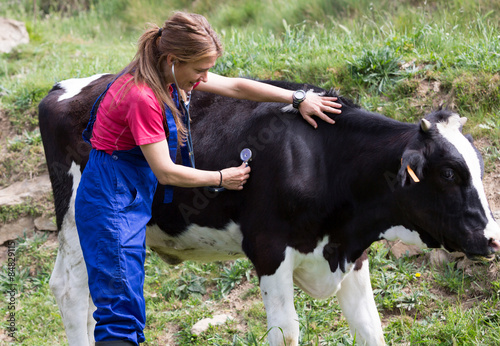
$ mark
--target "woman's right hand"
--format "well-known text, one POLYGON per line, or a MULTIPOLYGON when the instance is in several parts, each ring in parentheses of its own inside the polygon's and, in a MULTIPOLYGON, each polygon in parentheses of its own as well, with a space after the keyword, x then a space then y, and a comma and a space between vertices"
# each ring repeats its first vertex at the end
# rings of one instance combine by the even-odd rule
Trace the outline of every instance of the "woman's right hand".
POLYGON ((233 190, 241 190, 249 177, 250 169, 245 163, 238 167, 233 167, 222 170, 222 181, 221 183, 219 171, 193 169, 193 168, 173 163, 170 157, 168 143, 164 140, 159 142, 140 146, 143 153, 160 184, 165 185, 170 185, 182 187, 193 187, 216 186, 220 183, 225 188, 233 190))
POLYGON ((247 181, 249 177, 249 174, 251 170, 249 166, 242 162, 242 165, 238 167, 232 167, 221 170, 222 176, 222 186, 227 189, 232 190, 242 190, 244 185, 247 181))

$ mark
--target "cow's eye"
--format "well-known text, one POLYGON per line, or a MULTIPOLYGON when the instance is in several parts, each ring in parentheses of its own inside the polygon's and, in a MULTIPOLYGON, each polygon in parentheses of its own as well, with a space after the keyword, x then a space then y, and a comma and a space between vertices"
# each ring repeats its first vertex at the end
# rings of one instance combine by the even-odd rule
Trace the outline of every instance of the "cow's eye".
POLYGON ((442 170, 441 173, 442 178, 446 179, 444 180, 453 181, 455 178, 455 173, 453 169, 449 168, 442 170))

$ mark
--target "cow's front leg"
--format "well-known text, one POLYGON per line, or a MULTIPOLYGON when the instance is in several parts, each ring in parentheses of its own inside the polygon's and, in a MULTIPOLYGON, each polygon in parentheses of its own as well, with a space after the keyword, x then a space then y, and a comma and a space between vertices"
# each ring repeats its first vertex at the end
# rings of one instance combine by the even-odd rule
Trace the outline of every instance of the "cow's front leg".
POLYGON ((91 313, 96 309, 91 301, 88 286, 87 273, 75 225, 68 226, 65 221, 59 234, 59 247, 55 265, 50 280, 50 287, 55 297, 60 310, 67 336, 69 345, 74 346, 83 346, 94 345, 94 339, 93 334, 95 323, 91 313))
POLYGON ((279 346, 283 345, 290 346, 294 346, 298 345, 299 331, 299 326, 298 317, 294 305, 293 272, 293 256, 286 250, 285 258, 274 274, 261 276, 260 281, 260 286, 264 304, 266 309, 268 326, 269 331, 268 338, 270 346, 279 346))
POLYGON ((384 337, 380 319, 373 296, 369 272, 368 259, 360 260, 357 261, 355 269, 345 277, 341 284, 341 287, 337 294, 342 311, 348 322, 351 332, 358 345, 385 345, 384 337))

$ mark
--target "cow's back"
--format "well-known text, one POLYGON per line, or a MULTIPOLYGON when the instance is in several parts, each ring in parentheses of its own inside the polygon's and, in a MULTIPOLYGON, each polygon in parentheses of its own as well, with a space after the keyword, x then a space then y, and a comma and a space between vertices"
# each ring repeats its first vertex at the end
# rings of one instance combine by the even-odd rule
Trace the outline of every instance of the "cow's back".
POLYGON ((73 186, 73 176, 70 172, 72 168, 82 171, 87 161, 91 146, 84 142, 81 135, 88 122, 92 105, 115 75, 105 74, 87 78, 69 79, 56 84, 39 104, 39 125, 49 173, 53 189, 57 226, 60 231, 64 216, 67 212, 71 195, 76 186, 73 186))

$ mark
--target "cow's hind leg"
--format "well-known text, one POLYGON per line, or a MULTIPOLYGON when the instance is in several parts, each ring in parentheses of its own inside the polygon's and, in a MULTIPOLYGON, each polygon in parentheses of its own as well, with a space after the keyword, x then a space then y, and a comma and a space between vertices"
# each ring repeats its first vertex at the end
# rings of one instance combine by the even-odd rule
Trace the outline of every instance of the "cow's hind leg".
POLYGON ((267 315, 268 328, 269 330, 268 338, 270 346, 279 346, 283 345, 290 346, 294 346, 298 345, 299 331, 299 323, 297 314, 295 310, 294 303, 293 276, 293 256, 287 252, 284 260, 273 275, 265 275, 260 278, 260 287, 267 315))
POLYGON ((56 262, 50 280, 50 286, 59 307, 68 340, 69 346, 83 346, 94 345, 94 339, 93 334, 95 323, 92 314, 95 308, 91 300, 88 287, 87 272, 77 233, 76 226, 72 223, 65 220, 59 234, 59 247, 56 262))
POLYGON ((385 345, 384 337, 380 319, 373 296, 373 292, 371 287, 368 263, 368 259, 360 260, 357 261, 356 268, 345 277, 337 294, 342 311, 347 320, 350 327, 351 333, 359 345, 385 345))

